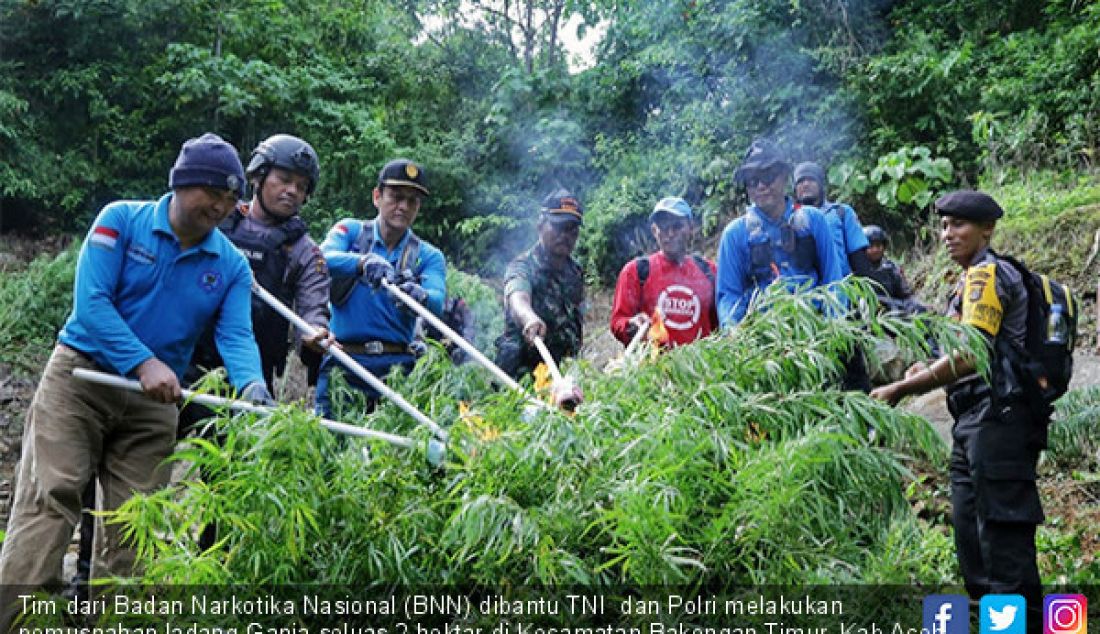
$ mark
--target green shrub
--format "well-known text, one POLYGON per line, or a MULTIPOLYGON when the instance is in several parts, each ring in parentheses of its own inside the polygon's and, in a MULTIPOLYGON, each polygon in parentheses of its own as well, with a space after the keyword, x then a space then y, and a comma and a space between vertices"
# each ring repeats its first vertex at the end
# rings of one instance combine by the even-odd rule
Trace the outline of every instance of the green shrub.
MULTIPOLYGON (((902 541, 897 524, 910 514, 903 492, 912 460, 944 462, 947 449, 928 424, 859 394, 833 390, 842 368, 836 357, 878 328, 898 328, 904 341, 922 342, 928 334, 950 348, 979 336, 941 318, 920 319, 914 327, 886 320, 870 323, 822 318, 813 303, 836 304, 824 290, 795 296, 773 291, 760 300, 757 311, 733 334, 678 348, 625 372, 608 373, 571 361, 563 368, 584 387, 587 400, 573 418, 551 409, 522 413, 523 399, 514 393, 490 391, 485 372, 468 364, 455 369, 435 347, 409 376, 391 378, 392 386, 450 431, 449 455, 444 470, 429 469, 420 454, 377 443, 337 442, 305 413, 289 407, 260 424, 248 417, 220 420, 228 439, 221 449, 198 439, 176 457, 212 475, 129 501, 118 514, 138 543, 147 582, 162 583, 338 583, 367 579, 374 583, 467 583, 472 585, 714 583, 846 581, 881 577, 882 550, 902 541), (205 553, 196 547, 196 526, 212 519, 224 528, 220 544, 205 553), (468 402, 479 418, 462 417, 460 401, 468 402), (874 444, 866 438, 869 424, 879 432, 874 444)), ((426 433, 388 403, 359 422, 426 440, 426 433)), ((914 549, 906 570, 940 581, 939 549, 914 549)), ((928 541, 911 530, 903 538, 918 543, 928 541)), ((868 289, 853 286, 844 292, 858 297, 868 289)))
POLYGON ((32 375, 42 368, 51 351, 57 335, 72 307, 72 295, 79 244, 75 243, 66 250, 55 256, 44 255, 35 259, 23 270, 0 271, 0 357, 20 375, 32 375))

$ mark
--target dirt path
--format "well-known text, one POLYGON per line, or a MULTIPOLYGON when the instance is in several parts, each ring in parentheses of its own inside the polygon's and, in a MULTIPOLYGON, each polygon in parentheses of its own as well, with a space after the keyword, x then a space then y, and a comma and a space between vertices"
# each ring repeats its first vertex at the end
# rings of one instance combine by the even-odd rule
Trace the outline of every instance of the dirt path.
MULTIPOLYGON (((951 431, 952 419, 947 409, 945 391, 940 389, 912 400, 904 407, 909 411, 922 415, 930 421, 940 435, 949 443, 951 442, 951 431)), ((1100 357, 1089 351, 1077 351, 1074 356, 1074 371, 1070 386, 1070 390, 1091 386, 1100 385, 1100 357)))

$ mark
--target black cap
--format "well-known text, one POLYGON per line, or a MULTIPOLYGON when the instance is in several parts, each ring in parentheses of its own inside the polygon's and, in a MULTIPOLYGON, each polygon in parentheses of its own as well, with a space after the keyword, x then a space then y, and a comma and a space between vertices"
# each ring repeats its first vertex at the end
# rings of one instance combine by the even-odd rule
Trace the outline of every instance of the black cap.
POLYGON ((734 178, 737 183, 746 183, 749 174, 775 166, 781 166, 789 172, 792 167, 773 145, 766 141, 758 140, 753 142, 747 151, 740 167, 735 171, 734 178))
POLYGON ((401 186, 413 187, 421 191, 426 196, 430 195, 426 185, 426 177, 421 167, 411 160, 400 158, 391 161, 384 166, 379 174, 378 185, 401 186))
POLYGON ((541 207, 542 214, 549 219, 556 221, 573 221, 579 224, 583 224, 583 206, 577 197, 567 190, 560 189, 544 198, 541 207))
POLYGON ((970 190, 957 190, 944 195, 934 202, 936 211, 939 215, 947 215, 978 222, 996 220, 1003 216, 1003 210, 991 196, 982 192, 970 190))

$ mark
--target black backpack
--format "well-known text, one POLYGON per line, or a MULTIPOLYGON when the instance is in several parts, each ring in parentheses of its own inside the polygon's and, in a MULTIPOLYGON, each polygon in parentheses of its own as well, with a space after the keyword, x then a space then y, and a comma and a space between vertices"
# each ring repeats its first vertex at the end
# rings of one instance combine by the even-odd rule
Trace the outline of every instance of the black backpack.
POLYGON ((1013 257, 996 254, 998 258, 1010 264, 1021 274, 1028 296, 1026 334, 1023 350, 1018 346, 1009 346, 1004 350, 1022 382, 1025 395, 1031 403, 1042 404, 1046 417, 1053 413, 1053 403, 1067 391, 1073 369, 1073 352, 1076 336, 1079 304, 1068 287, 1049 278, 1031 271, 1021 262, 1013 257), (1059 309, 1063 322, 1064 341, 1051 341, 1048 331, 1051 321, 1051 314, 1059 309))
MULTIPOLYGON (((644 288, 645 283, 649 275, 650 269, 649 255, 636 258, 636 269, 639 282, 639 286, 644 288)), ((715 283, 715 276, 708 263, 701 255, 693 253, 691 257, 701 271, 713 286, 715 283)))

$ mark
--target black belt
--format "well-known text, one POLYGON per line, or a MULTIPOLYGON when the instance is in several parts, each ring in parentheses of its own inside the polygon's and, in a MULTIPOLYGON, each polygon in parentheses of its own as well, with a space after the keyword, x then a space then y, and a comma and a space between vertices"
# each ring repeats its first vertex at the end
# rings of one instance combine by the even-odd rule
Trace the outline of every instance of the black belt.
POLYGON ((409 344, 381 341, 369 341, 359 343, 339 342, 340 346, 346 353, 354 355, 371 355, 394 354, 412 354, 409 344))

